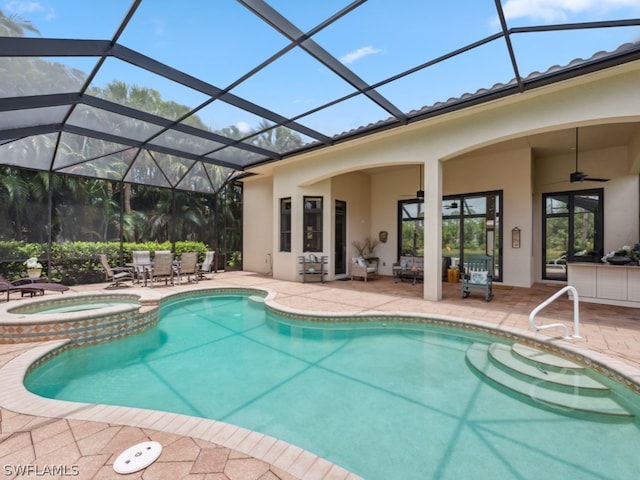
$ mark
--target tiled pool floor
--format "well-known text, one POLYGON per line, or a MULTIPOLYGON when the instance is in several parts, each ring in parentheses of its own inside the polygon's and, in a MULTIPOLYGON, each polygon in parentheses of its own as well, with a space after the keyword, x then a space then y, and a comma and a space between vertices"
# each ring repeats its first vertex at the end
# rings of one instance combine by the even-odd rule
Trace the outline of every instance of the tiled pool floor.
MULTIPOLYGON (((67 416, 68 404, 62 411, 49 401, 35 402, 24 395, 23 390, 7 388, 0 396, 0 461, 7 479, 29 474, 47 478, 112 479, 272 480, 304 479, 351 480, 358 478, 343 469, 298 448, 265 436, 215 422, 169 414, 114 407, 90 406, 67 416), (163 453, 155 463, 141 472, 124 476, 114 473, 112 466, 117 455, 130 446, 145 440, 155 440, 163 445, 163 453)), ((459 285, 443 283, 443 300, 437 303, 422 300, 422 286, 396 282, 384 277, 366 283, 359 281, 339 281, 322 284, 277 281, 267 276, 242 272, 218 273, 213 279, 196 284, 154 289, 160 292, 176 291, 188 288, 228 286, 245 287, 264 287, 277 292, 276 302, 291 309, 341 313, 377 312, 414 312, 463 318, 530 332, 528 317, 532 309, 559 289, 558 285, 536 285, 531 289, 496 287, 494 300, 487 304, 479 294, 463 300, 459 295, 459 285)), ((581 303, 581 339, 566 341, 576 347, 610 359, 617 369, 633 377, 640 369, 640 309, 581 303)), ((538 314, 538 323, 562 322, 572 326, 572 304, 563 297, 538 314)), ((0 366, 13 365, 21 354, 34 351, 35 344, 0 345, 0 366)), ((103 289, 105 285, 73 286, 72 291, 80 292, 103 289)), ((561 334, 558 329, 535 334, 543 338, 561 334)))

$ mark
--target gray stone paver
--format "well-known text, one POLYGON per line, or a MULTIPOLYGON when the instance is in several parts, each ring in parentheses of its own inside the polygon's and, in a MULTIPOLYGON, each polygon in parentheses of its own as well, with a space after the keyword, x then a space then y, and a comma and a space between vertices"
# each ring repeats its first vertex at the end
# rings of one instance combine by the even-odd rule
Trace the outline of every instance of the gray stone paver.
MULTIPOLYGON (((0 463, 13 466, 35 465, 42 468, 56 464, 79 469, 75 478, 91 480, 122 478, 130 479, 267 480, 339 480, 358 478, 343 469, 298 448, 264 435, 252 433, 219 422, 195 421, 155 412, 135 411, 119 413, 123 423, 77 419, 71 413, 65 418, 50 418, 47 411, 38 411, 38 415, 15 412, 0 404, 0 463), (119 453, 133 444, 153 439, 163 445, 163 453, 155 463, 141 472, 121 477, 114 473, 112 464, 119 453), (205 439, 210 437, 252 452, 252 456, 205 439)), ((524 331, 547 341, 560 330, 536 334, 528 327, 528 314, 537 304, 562 287, 557 285, 537 285, 530 289, 496 288, 494 301, 488 303, 479 298, 460 299, 458 285, 443 284, 443 301, 429 302, 421 299, 422 285, 402 284, 383 278, 369 282, 332 282, 317 285, 278 281, 266 276, 240 272, 216 274, 214 281, 200 282, 210 288, 218 286, 246 286, 267 288, 282 293, 274 300, 279 306, 295 310, 350 312, 413 312, 459 318, 524 331)), ((610 363, 628 371, 629 377, 640 381, 640 309, 581 303, 581 330, 584 338, 565 341, 567 345, 611 359, 610 363)), ((542 324, 560 321, 572 326, 572 304, 567 300, 560 299, 538 315, 537 321, 542 324)), ((0 366, 4 365, 33 346, 23 345, 0 345, 0 366)), ((95 413, 97 418, 110 417, 121 408, 93 407, 77 415, 95 413)), ((83 287, 73 287, 75 291, 102 289, 101 284, 83 287)), ((164 293, 185 287, 157 288, 164 293)), ((18 411, 19 402, 14 402, 11 407, 18 411)))

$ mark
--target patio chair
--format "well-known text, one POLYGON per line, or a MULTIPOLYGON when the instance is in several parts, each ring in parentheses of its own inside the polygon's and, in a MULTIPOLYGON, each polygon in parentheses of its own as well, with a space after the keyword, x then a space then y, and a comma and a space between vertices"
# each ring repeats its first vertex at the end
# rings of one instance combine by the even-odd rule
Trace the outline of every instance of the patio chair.
POLYGON ((133 266, 136 283, 140 283, 142 281, 146 282, 147 275, 150 270, 152 265, 150 251, 132 251, 133 266))
POLYGON ((130 287, 124 283, 127 281, 132 281, 133 283, 134 277, 133 270, 127 267, 111 267, 108 262, 107 256, 99 253, 98 258, 105 272, 107 282, 112 282, 107 288, 130 287))
POLYGON ((174 256, 172 252, 155 252, 153 266, 150 271, 152 286, 155 281, 163 279, 165 280, 165 285, 168 285, 170 280, 172 286, 174 283, 174 266, 173 262, 174 256))
POLYGON ((184 252, 181 256, 179 268, 178 267, 179 283, 181 276, 186 275, 187 277, 187 281, 191 283, 191 276, 192 274, 196 283, 198 282, 198 252, 184 252))
POLYGON ((214 266, 215 256, 215 251, 207 251, 205 254, 205 258, 203 262, 198 265, 198 277, 200 280, 208 278, 204 275, 207 273, 210 273, 215 270, 214 266))
POLYGON ((367 260, 362 257, 353 257, 351 264, 351 270, 350 270, 352 281, 354 277, 362 278, 366 283, 368 279, 372 279, 376 277, 377 273, 377 266, 370 264, 367 260))
POLYGON ((484 255, 480 256, 472 256, 465 258, 464 267, 460 274, 461 290, 462 299, 468 297, 472 291, 479 291, 483 293, 487 302, 493 298, 492 288, 493 260, 491 256, 484 255))

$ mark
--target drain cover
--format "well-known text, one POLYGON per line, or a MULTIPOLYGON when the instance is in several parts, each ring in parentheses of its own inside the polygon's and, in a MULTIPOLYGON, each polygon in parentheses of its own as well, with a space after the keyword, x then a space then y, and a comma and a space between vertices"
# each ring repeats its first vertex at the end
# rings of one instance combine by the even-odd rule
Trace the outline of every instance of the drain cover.
POLYGON ((114 472, 121 474, 127 474, 139 471, 150 465, 158 458, 162 451, 162 445, 154 441, 147 441, 135 445, 122 452, 116 459, 113 465, 114 472))

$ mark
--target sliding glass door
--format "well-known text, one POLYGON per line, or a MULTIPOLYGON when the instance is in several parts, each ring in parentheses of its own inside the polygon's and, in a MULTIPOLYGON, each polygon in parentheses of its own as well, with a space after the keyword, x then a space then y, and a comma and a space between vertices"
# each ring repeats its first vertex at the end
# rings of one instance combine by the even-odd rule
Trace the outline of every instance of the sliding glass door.
POLYGON ((567 281, 566 262, 597 262, 604 255, 603 248, 604 243, 603 234, 603 189, 593 189, 567 192, 549 193, 543 195, 543 252, 542 259, 543 263, 542 274, 542 279, 567 281))
MULTIPOLYGON (((456 265, 463 262, 466 255, 493 255, 495 268, 494 280, 500 281, 502 276, 502 242, 501 227, 502 195, 499 191, 443 197, 442 207, 442 256, 451 258, 451 264, 456 265)), ((424 230, 429 227, 424 225, 424 204, 422 199, 399 201, 398 230, 398 256, 403 255, 424 256, 424 230)))

